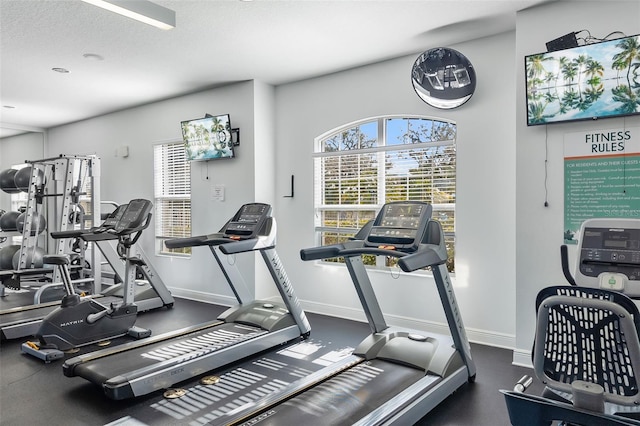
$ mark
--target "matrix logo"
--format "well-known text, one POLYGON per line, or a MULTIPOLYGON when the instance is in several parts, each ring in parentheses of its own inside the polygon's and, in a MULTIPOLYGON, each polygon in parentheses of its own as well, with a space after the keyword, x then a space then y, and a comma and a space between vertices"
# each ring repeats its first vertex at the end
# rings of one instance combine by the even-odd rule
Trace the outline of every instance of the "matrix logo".
POLYGON ((281 262, 279 258, 274 254, 271 259, 272 266, 275 273, 277 277, 281 283, 284 290, 290 300, 293 296, 293 289, 290 282, 288 277, 281 262))
POLYGON ((84 320, 82 319, 77 319, 79 320, 74 320, 62 323, 60 323, 60 327, 64 327, 74 325, 80 324, 84 322, 84 320))

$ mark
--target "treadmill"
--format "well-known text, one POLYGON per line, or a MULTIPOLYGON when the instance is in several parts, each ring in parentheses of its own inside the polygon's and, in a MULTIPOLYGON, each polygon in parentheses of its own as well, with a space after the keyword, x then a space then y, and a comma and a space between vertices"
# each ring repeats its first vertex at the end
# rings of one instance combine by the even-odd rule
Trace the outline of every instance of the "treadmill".
MULTIPOLYGON (((166 307, 171 308, 174 303, 173 297, 137 242, 131 249, 133 254, 132 262, 145 279, 147 284, 140 286, 136 284, 134 300, 140 312, 166 307)), ((60 306, 60 299, 50 302, 21 306, 0 311, 0 340, 21 338, 31 336, 38 331, 43 318, 60 306)), ((92 236, 102 234, 115 227, 129 204, 122 204, 109 214, 100 226, 88 229, 57 231, 51 232, 51 236, 56 239, 67 238, 78 238, 90 240, 96 245, 123 283, 125 276, 125 264, 110 240, 95 241, 91 240, 92 236)), ((99 300, 103 305, 119 304, 124 297, 122 284, 116 284, 106 289, 99 294, 84 296, 99 300)), ((50 274, 54 269, 45 269, 50 274)), ((46 283, 43 287, 51 285, 46 283)))
POLYGON ((362 341, 351 355, 264 397, 225 414, 210 424, 271 426, 294 424, 317 425, 404 425, 413 424, 465 383, 475 381, 476 370, 446 265, 447 255, 440 223, 430 219, 432 208, 430 204, 419 202, 394 202, 385 204, 374 221, 368 223, 352 240, 343 243, 301 250, 301 258, 306 261, 343 257, 367 317, 372 333, 362 341), (386 324, 362 259, 362 255, 386 256, 396 259, 402 271, 410 272, 430 266, 446 316, 451 335, 441 335, 390 326, 386 324))
POLYGON ((164 243, 170 248, 208 246, 239 303, 222 313, 217 320, 189 327, 141 340, 79 356, 66 360, 63 366, 63 373, 69 377, 80 376, 101 387, 107 397, 117 400, 136 397, 169 387, 175 384, 266 350, 299 339, 306 339, 310 333, 310 325, 293 289, 275 248, 276 242, 276 223, 270 205, 259 203, 244 204, 218 233, 193 237, 168 240, 164 243), (235 261, 224 257, 249 252, 260 253, 282 298, 282 302, 255 300, 240 274, 235 261))

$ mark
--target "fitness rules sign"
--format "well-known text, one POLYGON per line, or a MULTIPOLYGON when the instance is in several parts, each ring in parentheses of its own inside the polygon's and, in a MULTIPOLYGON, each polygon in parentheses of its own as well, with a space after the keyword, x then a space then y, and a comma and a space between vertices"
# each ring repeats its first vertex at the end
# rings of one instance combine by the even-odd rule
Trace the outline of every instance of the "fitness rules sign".
POLYGON ((640 128, 623 128, 607 130, 571 133, 564 136, 564 243, 576 243, 576 235, 583 221, 590 218, 640 218, 640 128))

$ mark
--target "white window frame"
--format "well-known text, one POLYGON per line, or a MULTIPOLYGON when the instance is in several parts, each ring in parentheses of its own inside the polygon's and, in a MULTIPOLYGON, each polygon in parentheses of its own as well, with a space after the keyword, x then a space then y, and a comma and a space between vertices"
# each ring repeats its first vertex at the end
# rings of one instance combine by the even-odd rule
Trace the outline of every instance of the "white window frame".
MULTIPOLYGON (((387 178, 385 172, 385 153, 401 151, 409 148, 413 149, 441 147, 448 151, 449 156, 453 152, 454 162, 457 162, 455 151, 456 138, 418 143, 392 144, 387 144, 387 137, 386 126, 387 120, 402 119, 426 120, 448 124, 453 127, 457 136, 457 126, 455 122, 446 119, 417 115, 387 115, 368 118, 349 123, 318 136, 315 140, 314 155, 314 204, 316 243, 322 245, 334 242, 329 235, 334 234, 339 238, 355 234, 368 219, 373 219, 385 202, 392 201, 386 199, 385 187, 387 178), (335 204, 325 203, 324 199, 326 179, 323 175, 322 166, 323 159, 336 156, 352 156, 359 154, 377 154, 377 189, 375 198, 377 202, 369 204, 335 204), (377 122, 377 146, 360 149, 355 149, 333 152, 324 152, 325 141, 329 140, 340 133, 373 122, 377 122), (326 211, 345 212, 364 212, 365 217, 358 217, 357 223, 350 227, 342 227, 339 223, 335 226, 324 226, 324 215, 326 211)), ((425 201, 431 203, 433 208, 433 218, 440 220, 445 231, 445 238, 451 258, 448 263, 450 271, 454 271, 455 235, 455 170, 454 173, 453 191, 450 195, 454 202, 438 203, 430 199, 408 194, 406 199, 425 201)), ((376 269, 387 269, 389 265, 388 260, 378 256, 376 260, 376 269)), ((330 263, 340 263, 333 259, 330 263)))
POLYGON ((173 140, 154 144, 154 193, 156 254, 168 256, 191 257, 191 248, 177 249, 168 249, 163 242, 168 239, 187 237, 191 237, 191 165, 186 156, 183 140, 173 140))

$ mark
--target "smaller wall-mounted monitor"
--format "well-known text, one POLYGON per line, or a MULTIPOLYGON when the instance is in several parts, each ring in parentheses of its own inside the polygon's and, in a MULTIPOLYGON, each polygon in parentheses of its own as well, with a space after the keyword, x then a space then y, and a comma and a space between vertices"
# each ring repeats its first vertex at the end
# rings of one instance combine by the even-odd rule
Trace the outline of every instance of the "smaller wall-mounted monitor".
POLYGON ((584 45, 562 50, 525 56, 527 121, 529 126, 580 120, 590 120, 640 114, 640 59, 637 52, 640 48, 640 36, 636 35, 598 43, 584 45))
POLYGON ((223 115, 209 116, 202 118, 184 121, 181 124, 187 159, 191 161, 202 161, 231 158, 235 156, 234 152, 230 119, 228 113, 223 115))

